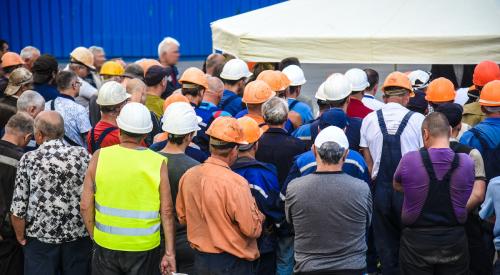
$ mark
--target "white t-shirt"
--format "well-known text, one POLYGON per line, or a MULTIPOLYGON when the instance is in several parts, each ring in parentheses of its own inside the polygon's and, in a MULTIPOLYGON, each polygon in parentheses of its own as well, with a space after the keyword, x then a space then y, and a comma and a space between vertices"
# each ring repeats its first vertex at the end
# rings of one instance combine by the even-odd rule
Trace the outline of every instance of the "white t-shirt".
POLYGON ((363 98, 362 99, 362 103, 367 107, 375 111, 376 111, 382 108, 385 104, 382 102, 376 99, 373 95, 369 94, 365 94, 363 98))
MULTIPOLYGON (((372 179, 377 176, 380 164, 383 141, 383 136, 378 121, 377 112, 372 112, 363 119, 360 132, 361 136, 360 141, 360 147, 369 148, 373 162, 372 179)), ((421 133, 421 126, 425 117, 419 113, 414 113, 410 118, 400 137, 401 143, 401 153, 403 155, 410 151, 418 150, 423 144, 421 133)), ((385 123, 387 128, 388 134, 395 134, 403 118, 409 110, 400 104, 394 103, 388 103, 382 108, 381 108, 384 118, 385 123)))

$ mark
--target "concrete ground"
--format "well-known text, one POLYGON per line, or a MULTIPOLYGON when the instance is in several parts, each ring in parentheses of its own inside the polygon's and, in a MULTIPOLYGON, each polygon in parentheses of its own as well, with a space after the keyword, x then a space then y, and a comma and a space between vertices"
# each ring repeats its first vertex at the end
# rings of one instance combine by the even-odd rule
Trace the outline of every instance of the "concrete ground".
MULTIPOLYGON (((390 72, 394 71, 394 65, 380 64, 303 64, 303 68, 307 82, 302 89, 302 96, 308 98, 311 102, 315 102, 314 95, 319 86, 327 77, 333 73, 344 73, 351 68, 358 68, 362 69, 367 68, 371 68, 377 71, 380 76, 379 86, 382 85, 385 78, 390 72)), ((404 72, 419 69, 426 70, 430 70, 430 65, 421 64, 417 65, 408 65, 397 65, 397 70, 404 72)), ((193 66, 200 68, 202 67, 203 61, 184 61, 179 63, 178 68, 181 73, 187 68, 193 66)), ((380 98, 380 93, 376 95, 380 98)))

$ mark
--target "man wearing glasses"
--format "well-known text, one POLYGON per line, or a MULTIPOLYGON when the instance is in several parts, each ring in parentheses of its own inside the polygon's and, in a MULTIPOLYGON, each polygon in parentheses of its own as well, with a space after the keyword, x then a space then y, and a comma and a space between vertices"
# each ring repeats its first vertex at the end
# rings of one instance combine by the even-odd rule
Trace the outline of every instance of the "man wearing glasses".
POLYGON ((82 83, 74 72, 70 71, 61 71, 57 77, 57 87, 60 93, 58 97, 53 100, 48 101, 45 105, 45 110, 50 110, 59 112, 64 120, 64 125, 65 131, 63 139, 66 145, 86 147, 85 137, 91 128, 89 117, 88 109, 75 102, 75 98, 78 97, 82 83))

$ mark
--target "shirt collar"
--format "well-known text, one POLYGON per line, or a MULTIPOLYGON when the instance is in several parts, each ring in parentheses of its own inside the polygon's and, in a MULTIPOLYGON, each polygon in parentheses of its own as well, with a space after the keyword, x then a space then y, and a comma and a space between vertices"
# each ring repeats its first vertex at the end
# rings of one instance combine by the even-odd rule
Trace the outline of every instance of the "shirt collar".
POLYGON ((406 108, 400 104, 399 103, 389 102, 390 103, 386 103, 382 109, 408 109, 406 108))
POLYGON ((368 98, 373 99, 375 98, 373 95, 369 94, 364 94, 364 98, 368 98))
POLYGON ((285 129, 281 128, 275 128, 269 127, 269 129, 265 132, 268 133, 274 133, 283 134, 287 135, 288 133, 285 129))
POLYGON ((230 169, 228 164, 225 162, 219 159, 212 157, 208 157, 205 163, 221 166, 225 168, 230 169))
POLYGON ((58 96, 59 97, 67 99, 74 101, 76 100, 72 97, 68 95, 60 93, 58 96))
POLYGON ((54 140, 49 140, 44 142, 44 143, 39 146, 39 150, 40 149, 50 146, 64 146, 64 144, 61 139, 52 139, 54 140))
POLYGON ((12 148, 20 152, 23 152, 23 149, 20 147, 8 141, 2 140, 0 140, 0 144, 2 144, 6 146, 7 147, 12 148))
POLYGON ((214 103, 207 101, 202 101, 201 105, 203 106, 207 106, 208 108, 212 108, 217 107, 214 103))

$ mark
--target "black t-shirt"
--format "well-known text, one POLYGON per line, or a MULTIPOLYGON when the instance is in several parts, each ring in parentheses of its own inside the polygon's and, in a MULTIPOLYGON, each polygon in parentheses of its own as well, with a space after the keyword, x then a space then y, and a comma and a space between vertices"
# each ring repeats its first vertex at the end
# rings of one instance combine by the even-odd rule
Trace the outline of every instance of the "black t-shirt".
POLYGON ((162 152, 157 152, 164 156, 168 159, 167 163, 168 173, 169 180, 173 203, 174 207, 175 207, 177 192, 178 194, 179 183, 180 179, 186 171, 190 168, 201 163, 188 156, 184 154, 174 154, 162 152))
POLYGON ((8 96, 0 98, 0 129, 3 129, 7 123, 11 116, 12 117, 17 111, 17 98, 11 96, 8 96))

